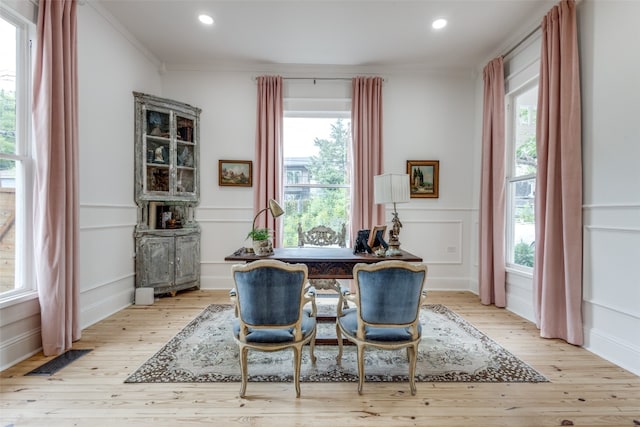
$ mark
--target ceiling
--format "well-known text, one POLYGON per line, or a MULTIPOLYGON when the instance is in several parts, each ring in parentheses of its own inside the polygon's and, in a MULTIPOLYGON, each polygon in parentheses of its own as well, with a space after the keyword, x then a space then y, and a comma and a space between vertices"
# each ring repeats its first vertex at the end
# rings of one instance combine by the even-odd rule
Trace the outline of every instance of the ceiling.
POLYGON ((260 0, 205 1, 187 0, 94 0, 114 18, 167 68, 197 68, 228 65, 252 67, 279 64, 362 66, 404 66, 440 69, 476 67, 503 48, 518 41, 514 36, 522 37, 539 23, 543 15, 554 3, 547 0, 480 0, 364 1, 294 0, 282 1, 260 0), (450 24, 439 32, 431 29, 432 19, 445 17, 450 24), (205 26, 196 19, 201 12, 208 14, 216 20, 212 26, 205 26))

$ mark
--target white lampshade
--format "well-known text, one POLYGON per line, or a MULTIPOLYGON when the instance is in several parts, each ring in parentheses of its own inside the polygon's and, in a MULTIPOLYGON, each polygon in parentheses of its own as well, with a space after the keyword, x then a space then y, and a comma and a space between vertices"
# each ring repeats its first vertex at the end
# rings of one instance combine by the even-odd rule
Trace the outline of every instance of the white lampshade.
POLYGON ((410 201, 410 191, 409 175, 407 174, 388 173, 382 175, 374 176, 374 203, 378 204, 389 203, 405 203, 410 201))

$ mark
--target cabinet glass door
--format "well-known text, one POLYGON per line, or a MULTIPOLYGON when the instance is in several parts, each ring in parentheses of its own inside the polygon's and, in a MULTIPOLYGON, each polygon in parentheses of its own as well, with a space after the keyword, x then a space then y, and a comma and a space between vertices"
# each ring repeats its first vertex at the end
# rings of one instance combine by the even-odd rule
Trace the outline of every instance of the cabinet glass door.
POLYGON ((145 116, 144 136, 145 144, 145 192, 170 192, 171 138, 171 117, 169 112, 165 112, 154 110, 147 110, 145 116))
POLYGON ((176 179, 176 193, 193 193, 195 189, 194 175, 195 171, 195 163, 194 120, 177 114, 176 119, 176 179))

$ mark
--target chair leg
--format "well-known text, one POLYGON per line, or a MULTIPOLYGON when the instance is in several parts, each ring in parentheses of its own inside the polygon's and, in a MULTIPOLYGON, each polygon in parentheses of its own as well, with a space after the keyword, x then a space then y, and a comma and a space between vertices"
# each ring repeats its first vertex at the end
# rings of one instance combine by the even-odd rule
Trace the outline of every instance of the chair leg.
POLYGON ((343 350, 343 341, 341 332, 339 324, 336 321, 336 335, 338 346, 338 353, 336 357, 336 362, 338 366, 341 366, 341 361, 343 350))
POLYGON ((313 334, 313 335, 310 341, 309 346, 310 356, 312 364, 315 365, 316 363, 316 357, 314 352, 315 350, 315 346, 316 332, 314 329, 313 334))
POLYGON ((300 377, 301 357, 301 353, 302 349, 300 345, 292 347, 294 359, 293 361, 294 365, 294 381, 296 392, 296 398, 299 398, 301 393, 300 388, 300 377))
POLYGON ((247 355, 248 357, 248 347, 240 346, 240 358, 241 380, 240 397, 245 397, 246 390, 248 378, 247 355))
POLYGON ((409 378, 411 393, 413 395, 417 393, 415 382, 415 375, 417 360, 417 344, 407 347, 409 370, 409 378))
POLYGON ((358 388, 358 392, 361 396, 362 393, 365 374, 364 371, 364 354, 365 346, 360 344, 357 345, 358 368, 358 375, 359 379, 358 388))

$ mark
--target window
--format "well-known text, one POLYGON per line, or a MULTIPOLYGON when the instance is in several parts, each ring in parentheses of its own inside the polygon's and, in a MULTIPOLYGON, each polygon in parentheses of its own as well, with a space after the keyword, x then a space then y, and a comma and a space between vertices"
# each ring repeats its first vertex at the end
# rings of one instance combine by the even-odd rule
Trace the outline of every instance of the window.
POLYGON ((311 113, 294 117, 285 112, 283 137, 284 141, 284 207, 286 214, 283 221, 283 247, 294 247, 298 245, 297 232, 299 222, 305 230, 318 225, 323 225, 338 231, 345 224, 349 223, 350 214, 351 168, 350 154, 351 148, 351 121, 348 112, 343 113, 335 112, 332 117, 313 117, 311 113))
POLYGON ((508 149, 507 172, 507 263, 513 267, 531 270, 534 265, 535 243, 535 228, 534 199, 536 184, 537 156, 536 149, 536 119, 538 91, 538 84, 537 79, 508 95, 506 100, 507 110, 507 145, 508 149))
POLYGON ((0 93, 0 298, 10 297, 22 292, 33 290, 31 269, 32 250, 27 243, 32 241, 29 228, 31 207, 32 169, 30 154, 30 83, 31 69, 29 38, 32 26, 6 8, 0 8, 0 15, 0 93))

